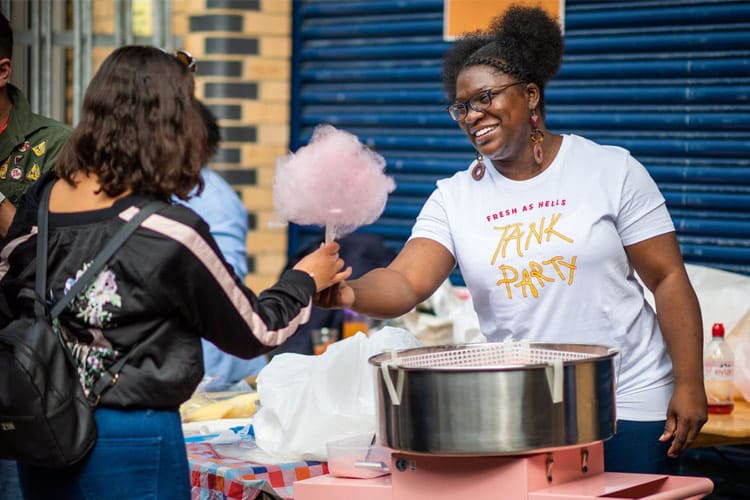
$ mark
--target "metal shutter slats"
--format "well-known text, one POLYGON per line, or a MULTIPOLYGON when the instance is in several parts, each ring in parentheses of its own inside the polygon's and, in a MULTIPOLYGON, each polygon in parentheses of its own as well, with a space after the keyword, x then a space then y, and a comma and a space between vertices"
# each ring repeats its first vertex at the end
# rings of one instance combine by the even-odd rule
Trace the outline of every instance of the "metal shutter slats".
MULTIPOLYGON (((565 16, 566 51, 561 72, 545 89, 549 128, 555 131, 580 134, 599 142, 627 148, 646 166, 664 193, 687 261, 750 274, 750 111, 750 3, 738 1, 694 0, 684 2, 567 0, 565 16)), ((441 58, 449 43, 442 40, 443 0, 323 1, 305 0, 295 3, 295 64, 293 69, 292 150, 307 142, 315 124, 329 123, 354 133, 387 159, 387 172, 399 183, 378 223, 359 230, 382 235, 390 246, 399 247, 407 237, 419 209, 434 188, 434 181, 467 167, 474 155, 469 143, 446 114, 441 79, 441 58)), ((320 239, 320 228, 290 227, 290 253, 311 238, 320 239)))

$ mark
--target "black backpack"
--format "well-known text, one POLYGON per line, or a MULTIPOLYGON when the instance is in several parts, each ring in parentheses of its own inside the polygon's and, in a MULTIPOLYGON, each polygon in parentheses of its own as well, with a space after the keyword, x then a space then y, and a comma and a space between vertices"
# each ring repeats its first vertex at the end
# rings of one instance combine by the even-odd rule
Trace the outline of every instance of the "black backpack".
POLYGON ((43 467, 58 468, 74 464, 86 456, 96 441, 97 431, 93 410, 102 394, 117 381, 118 373, 127 361, 130 353, 119 360, 98 380, 87 398, 79 381, 75 360, 61 335, 53 327, 53 321, 82 290, 87 287, 112 255, 146 217, 167 204, 163 202, 154 202, 147 205, 118 231, 64 297, 50 310, 43 298, 45 294, 48 233, 47 222, 49 194, 53 183, 49 183, 43 192, 39 207, 36 264, 35 290, 23 289, 18 296, 34 300, 34 316, 17 318, 0 330, 0 458, 13 460, 43 467))

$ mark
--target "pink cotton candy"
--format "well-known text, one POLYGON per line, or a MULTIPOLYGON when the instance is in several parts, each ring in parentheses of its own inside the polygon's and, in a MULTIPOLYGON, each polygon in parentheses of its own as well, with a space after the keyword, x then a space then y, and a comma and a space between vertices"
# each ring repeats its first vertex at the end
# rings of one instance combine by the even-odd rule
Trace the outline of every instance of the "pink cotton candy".
POLYGON ((394 180, 384 174, 385 159, 361 143, 356 136, 328 125, 317 125, 309 144, 288 155, 277 160, 274 184, 274 205, 279 215, 284 219, 298 224, 327 226, 327 231, 335 230, 335 236, 340 237, 353 231, 360 226, 372 223, 381 215, 386 205, 388 194, 396 188, 394 180))

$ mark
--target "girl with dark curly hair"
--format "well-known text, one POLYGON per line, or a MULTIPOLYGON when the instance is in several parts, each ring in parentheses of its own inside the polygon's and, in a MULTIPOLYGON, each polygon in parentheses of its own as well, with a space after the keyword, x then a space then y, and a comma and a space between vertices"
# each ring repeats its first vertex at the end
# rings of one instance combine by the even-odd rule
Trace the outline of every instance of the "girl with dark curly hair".
POLYGON ((437 187, 422 209, 408 242, 390 265, 332 288, 319 298, 319 305, 351 308, 374 317, 394 317, 405 313, 430 296, 458 264, 467 286, 484 335, 492 342, 512 337, 536 342, 591 343, 619 348, 622 357, 616 394, 618 423, 616 436, 605 443, 605 468, 612 471, 676 473, 678 455, 692 443, 707 417, 702 375, 702 323, 697 299, 689 281, 665 200, 645 168, 624 149, 600 145, 577 135, 552 133, 545 125, 544 88, 562 64, 563 40, 559 25, 542 9, 515 6, 494 21, 487 32, 474 32, 459 39, 445 56, 443 78, 450 104, 446 109, 477 151, 477 158, 467 169, 437 183, 437 187), (635 272, 654 294, 656 311, 646 302, 635 272))
MULTIPOLYGON (((91 452, 75 465, 55 470, 24 464, 18 465, 25 498, 190 499, 189 471, 178 407, 191 396, 203 376, 201 341, 203 337, 224 351, 248 359, 272 350, 308 321, 315 293, 350 276, 338 254, 338 243, 325 244, 305 257, 273 286, 257 296, 245 287, 221 254, 204 221, 186 206, 165 203, 162 209, 148 217, 114 255, 92 283, 60 316, 60 327, 76 361, 82 385, 87 394, 113 364, 127 355, 126 363, 115 383, 104 393, 94 412, 99 436, 91 452)), ((17 297, 21 288, 34 288, 37 210, 43 189, 52 184, 49 202, 48 300, 53 304, 62 297, 108 240, 147 203, 176 196, 185 199, 200 181, 200 171, 207 158, 207 133, 195 95, 191 70, 176 57, 154 47, 130 46, 117 49, 105 60, 86 91, 81 119, 51 172, 41 178, 22 198, 0 258, 0 326, 22 315, 33 315, 33 302, 17 297)))

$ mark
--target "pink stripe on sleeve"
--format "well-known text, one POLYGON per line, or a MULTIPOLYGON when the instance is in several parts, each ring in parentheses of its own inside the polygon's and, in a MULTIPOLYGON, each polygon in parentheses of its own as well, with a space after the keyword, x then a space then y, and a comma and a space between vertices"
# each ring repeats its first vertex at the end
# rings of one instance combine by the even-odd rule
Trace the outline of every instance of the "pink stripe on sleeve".
POLYGON ((38 233, 38 226, 33 226, 28 234, 23 235, 13 239, 5 245, 0 253, 0 280, 7 274, 10 265, 8 259, 10 254, 21 244, 38 233))
MULTIPOLYGON (((280 345, 294 333, 300 325, 308 321, 312 310, 312 299, 284 328, 277 330, 270 330, 263 320, 252 307, 250 302, 228 271, 219 257, 197 231, 186 225, 158 214, 152 214, 141 225, 178 242, 188 249, 205 267, 217 282, 255 336, 262 344, 270 346, 280 345)), ((133 206, 119 214, 121 218, 128 220, 134 216, 138 209, 133 206)))

